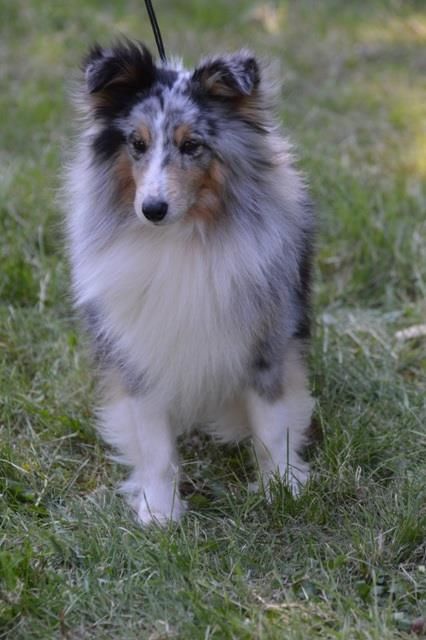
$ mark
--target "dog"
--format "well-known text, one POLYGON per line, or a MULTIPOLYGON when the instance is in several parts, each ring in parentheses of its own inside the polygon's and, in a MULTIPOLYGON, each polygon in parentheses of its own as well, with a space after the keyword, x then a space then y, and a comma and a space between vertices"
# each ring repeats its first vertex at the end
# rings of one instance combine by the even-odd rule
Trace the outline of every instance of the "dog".
POLYGON ((315 219, 303 177, 294 167, 291 147, 280 131, 274 112, 276 93, 264 66, 249 50, 203 59, 194 70, 186 70, 179 61, 157 63, 144 44, 122 39, 109 48, 93 45, 83 63, 84 76, 74 97, 80 114, 78 138, 65 177, 66 227, 75 303, 91 340, 101 382, 101 402, 98 412, 100 433, 132 472, 122 488, 142 524, 180 519, 186 507, 179 494, 179 467, 176 436, 200 423, 225 443, 251 437, 259 478, 266 488, 277 475, 296 493, 309 477, 309 467, 301 455, 314 404, 308 388, 306 358, 310 329, 310 295, 315 219))

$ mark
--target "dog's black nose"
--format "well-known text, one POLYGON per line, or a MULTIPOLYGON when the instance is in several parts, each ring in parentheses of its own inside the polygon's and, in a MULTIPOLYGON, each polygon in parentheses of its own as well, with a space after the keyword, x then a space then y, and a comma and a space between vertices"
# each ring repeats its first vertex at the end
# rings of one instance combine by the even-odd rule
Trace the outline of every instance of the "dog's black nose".
POLYGON ((158 200, 148 199, 143 202, 142 207, 142 211, 145 217, 149 220, 153 222, 158 222, 162 220, 166 215, 168 210, 168 203, 164 201, 158 200))

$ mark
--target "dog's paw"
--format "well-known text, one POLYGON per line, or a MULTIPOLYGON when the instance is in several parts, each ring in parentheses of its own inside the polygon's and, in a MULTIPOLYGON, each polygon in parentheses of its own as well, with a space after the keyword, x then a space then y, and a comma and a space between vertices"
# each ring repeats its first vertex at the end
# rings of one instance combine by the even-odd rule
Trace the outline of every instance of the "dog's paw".
POLYGON ((166 525, 171 522, 178 522, 186 510, 186 505, 184 501, 179 498, 175 497, 172 503, 168 503, 163 505, 148 503, 145 497, 137 499, 134 497, 129 500, 129 503, 136 513, 137 519, 140 524, 144 526, 151 524, 166 525))
POLYGON ((121 493, 125 495, 127 502, 134 512, 139 523, 144 526, 153 523, 164 525, 173 521, 178 521, 186 510, 186 502, 180 498, 177 483, 171 482, 152 481, 148 483, 144 482, 142 476, 134 471, 127 480, 120 487, 121 493))
POLYGON ((294 497, 298 497, 310 476, 310 469, 307 463, 301 461, 294 465, 286 465, 284 471, 278 470, 263 473, 259 481, 249 483, 248 488, 250 492, 258 492, 261 488, 269 501, 271 498, 271 485, 275 482, 282 482, 289 490, 294 497))
POLYGON ((283 481, 288 487, 293 495, 293 496, 297 497, 301 492, 304 486, 309 479, 310 475, 310 469, 308 464, 304 462, 300 461, 295 465, 291 465, 287 466, 285 473, 283 475, 283 481))

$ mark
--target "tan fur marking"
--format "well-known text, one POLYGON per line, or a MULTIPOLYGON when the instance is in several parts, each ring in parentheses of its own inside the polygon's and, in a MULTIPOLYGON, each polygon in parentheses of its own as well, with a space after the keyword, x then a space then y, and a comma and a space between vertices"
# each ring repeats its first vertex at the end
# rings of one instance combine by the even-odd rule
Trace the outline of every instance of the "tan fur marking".
POLYGON ((133 175, 131 161, 126 152, 122 152, 115 163, 115 171, 118 183, 118 187, 121 201, 127 205, 133 204, 135 196, 135 181, 133 175))
POLYGON ((222 79, 222 75, 219 71, 211 76, 211 69, 206 69, 201 76, 200 81, 207 91, 213 95, 228 97, 235 97, 235 91, 224 83, 222 79))
POLYGON ((131 65, 122 66, 121 72, 115 76, 106 84, 101 89, 90 95, 90 99, 94 107, 106 107, 114 102, 113 94, 111 93, 110 88, 118 85, 123 85, 136 86, 139 81, 139 73, 138 69, 131 65))
POLYGON ((175 144, 179 147, 180 147, 184 140, 190 138, 191 134, 191 129, 189 125, 187 124, 182 124, 175 128, 174 133, 174 138, 175 144))
POLYGON ((147 146, 151 143, 151 135, 150 131, 146 125, 145 124, 141 124, 136 129, 137 133, 139 136, 147 146))
POLYGON ((225 177, 223 168, 218 161, 213 161, 207 173, 204 173, 200 181, 198 190, 197 201, 190 209, 188 213, 189 217, 200 219, 209 224, 213 223, 222 214, 222 193, 225 177))
POLYGON ((89 96, 89 99, 92 104, 92 108, 96 109, 97 108, 102 108, 110 106, 112 101, 110 95, 106 92, 100 91, 89 96))

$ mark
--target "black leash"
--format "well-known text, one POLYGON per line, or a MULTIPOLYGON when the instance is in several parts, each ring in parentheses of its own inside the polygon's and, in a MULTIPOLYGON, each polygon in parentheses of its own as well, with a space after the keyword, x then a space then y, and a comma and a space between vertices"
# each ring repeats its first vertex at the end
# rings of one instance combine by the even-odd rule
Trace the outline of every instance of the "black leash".
POLYGON ((152 5, 151 0, 145 0, 145 4, 151 24, 159 55, 163 63, 167 63, 167 59, 160 31, 154 10, 152 5))

